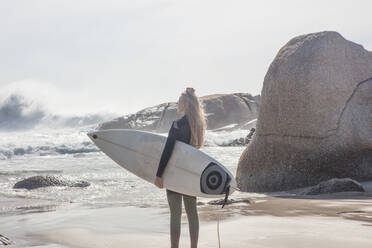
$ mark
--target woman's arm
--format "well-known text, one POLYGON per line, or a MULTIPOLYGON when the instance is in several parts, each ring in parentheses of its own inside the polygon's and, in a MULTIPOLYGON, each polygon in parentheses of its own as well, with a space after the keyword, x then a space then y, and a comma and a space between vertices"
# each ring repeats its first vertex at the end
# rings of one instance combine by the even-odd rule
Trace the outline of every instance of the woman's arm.
POLYGON ((172 153, 174 146, 178 136, 178 132, 179 130, 176 125, 177 125, 175 121, 172 124, 171 128, 169 131, 165 146, 164 147, 160 160, 158 167, 158 169, 156 175, 157 177, 161 177, 164 171, 172 153))

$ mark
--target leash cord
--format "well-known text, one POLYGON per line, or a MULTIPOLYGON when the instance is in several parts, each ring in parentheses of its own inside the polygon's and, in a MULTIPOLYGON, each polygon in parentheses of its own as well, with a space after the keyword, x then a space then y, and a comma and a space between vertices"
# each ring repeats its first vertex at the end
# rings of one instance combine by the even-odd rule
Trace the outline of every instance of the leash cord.
MULTIPOLYGON (((219 212, 218 211, 217 218, 217 232, 218 240, 219 248, 221 248, 220 237, 219 227, 220 217, 221 213, 219 212)), ((230 186, 228 186, 225 193, 225 196, 221 209, 223 209, 227 202, 230 190, 230 186)))
MULTIPOLYGON (((217 218, 217 231, 218 243, 218 247, 221 248, 220 235, 219 227, 220 217, 223 214, 219 212, 218 211, 217 218)), ((240 189, 236 187, 229 186, 227 189, 225 196, 225 198, 222 206, 221 208, 222 210, 227 202, 230 190, 230 187, 236 190, 236 191, 240 191, 240 189)))
POLYGON ((220 237, 219 227, 220 215, 220 211, 217 216, 218 216, 217 223, 217 229, 218 243, 218 247, 221 248, 220 237))

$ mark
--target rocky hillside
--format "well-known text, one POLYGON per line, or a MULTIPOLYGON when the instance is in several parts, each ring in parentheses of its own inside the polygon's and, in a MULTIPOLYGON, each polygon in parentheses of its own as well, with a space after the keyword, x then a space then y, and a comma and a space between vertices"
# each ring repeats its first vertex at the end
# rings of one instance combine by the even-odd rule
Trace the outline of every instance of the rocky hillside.
MULTIPOLYGON (((243 128, 249 129, 253 126, 249 122, 257 118, 260 101, 260 95, 252 96, 251 94, 243 93, 236 93, 232 94, 220 94, 204 96, 200 98, 205 110, 207 121, 207 129, 212 130, 222 128, 230 129, 243 128)), ((126 115, 107 122, 101 123, 97 129, 112 129, 117 128, 141 130, 159 132, 166 132, 170 129, 171 122, 181 116, 177 113, 177 102, 170 102, 168 103, 164 103, 138 111, 137 113, 126 115)))

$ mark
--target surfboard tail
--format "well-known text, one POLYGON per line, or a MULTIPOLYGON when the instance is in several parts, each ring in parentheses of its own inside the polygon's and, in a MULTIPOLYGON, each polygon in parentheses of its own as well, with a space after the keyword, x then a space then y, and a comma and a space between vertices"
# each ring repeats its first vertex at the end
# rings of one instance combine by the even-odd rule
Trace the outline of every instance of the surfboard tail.
POLYGON ((202 173, 200 179, 200 184, 201 192, 207 194, 215 195, 219 195, 226 194, 229 190, 235 191, 233 188, 230 189, 230 185, 236 187, 235 181, 231 174, 226 171, 225 168, 214 162, 210 162, 206 167, 202 173))

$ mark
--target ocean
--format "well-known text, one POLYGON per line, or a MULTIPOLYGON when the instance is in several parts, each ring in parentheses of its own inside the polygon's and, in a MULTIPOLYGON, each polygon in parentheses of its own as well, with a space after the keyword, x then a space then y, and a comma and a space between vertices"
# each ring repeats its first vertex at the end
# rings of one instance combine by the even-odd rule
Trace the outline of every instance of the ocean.
MULTIPOLYGON (((47 211, 55 211, 72 204, 84 207, 88 206, 94 208, 123 206, 148 207, 167 206, 164 191, 130 173, 118 165, 103 153, 91 142, 86 134, 91 130, 95 129, 97 125, 62 128, 49 128, 44 126, 21 131, 2 131, 0 142, 0 215, 5 216, 47 211), (83 180, 89 182, 90 186, 85 188, 73 187, 47 187, 30 190, 22 189, 13 189, 14 184, 19 181, 35 175, 52 175, 75 181, 83 180)), ((206 146, 202 150, 223 164, 235 175, 238 160, 245 147, 230 147, 220 146, 247 134, 247 130, 237 130, 232 132, 222 131, 207 131, 205 139, 206 146)))

